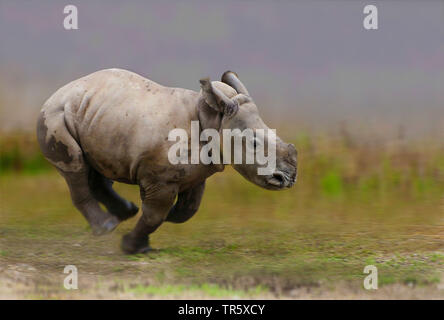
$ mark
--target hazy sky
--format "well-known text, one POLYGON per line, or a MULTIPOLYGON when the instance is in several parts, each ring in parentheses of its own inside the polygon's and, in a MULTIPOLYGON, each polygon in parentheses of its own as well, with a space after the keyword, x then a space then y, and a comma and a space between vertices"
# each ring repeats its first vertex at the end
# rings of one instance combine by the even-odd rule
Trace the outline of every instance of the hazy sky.
POLYGON ((237 72, 264 113, 316 127, 335 124, 344 121, 393 127, 404 124, 413 130, 440 131, 444 125, 444 1, 284 1, 97 1, 38 1, 0 0, 0 84, 3 98, 1 126, 28 126, 46 98, 59 87, 74 79, 100 69, 112 67, 127 68, 165 85, 198 89, 198 79, 207 76, 217 80, 227 68, 237 72), (79 12, 79 30, 68 31, 63 29, 63 7, 68 4, 76 5, 79 12), (363 28, 363 7, 368 4, 377 5, 379 17, 379 29, 370 31, 363 28))

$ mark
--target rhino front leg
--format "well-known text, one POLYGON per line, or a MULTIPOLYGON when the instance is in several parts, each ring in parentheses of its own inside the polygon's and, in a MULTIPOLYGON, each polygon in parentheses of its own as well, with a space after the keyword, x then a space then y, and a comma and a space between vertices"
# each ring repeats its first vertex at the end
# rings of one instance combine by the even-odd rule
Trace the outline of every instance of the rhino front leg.
POLYGON ((193 187, 178 194, 178 198, 173 208, 169 212, 166 221, 177 223, 181 223, 185 222, 191 218, 197 212, 201 202, 203 195, 205 187, 205 180, 203 182, 193 187))
POLYGON ((135 227, 131 232, 123 236, 121 246, 122 250, 126 253, 130 254, 145 253, 151 250, 149 243, 149 235, 155 231, 163 222, 172 206, 178 190, 177 186, 173 185, 156 185, 140 186, 142 202, 142 215, 135 227))

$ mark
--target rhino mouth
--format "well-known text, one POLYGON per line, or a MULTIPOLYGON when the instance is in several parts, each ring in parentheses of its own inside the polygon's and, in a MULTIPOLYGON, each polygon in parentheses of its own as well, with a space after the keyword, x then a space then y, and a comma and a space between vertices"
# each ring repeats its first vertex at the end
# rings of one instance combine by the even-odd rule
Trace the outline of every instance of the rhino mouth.
POLYGON ((291 188, 294 184, 296 180, 296 171, 293 175, 285 171, 281 170, 280 171, 276 171, 271 175, 267 177, 266 181, 269 188, 272 189, 278 190, 286 188, 291 188))

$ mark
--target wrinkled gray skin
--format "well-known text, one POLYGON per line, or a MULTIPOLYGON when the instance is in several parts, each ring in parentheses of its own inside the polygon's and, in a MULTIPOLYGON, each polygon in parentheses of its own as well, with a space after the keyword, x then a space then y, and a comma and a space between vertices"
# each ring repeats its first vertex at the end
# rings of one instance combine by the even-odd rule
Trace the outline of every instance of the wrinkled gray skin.
MULTIPOLYGON (((168 133, 175 128, 183 128, 191 135, 191 120, 199 121, 201 129, 214 128, 218 130, 238 128, 267 129, 259 115, 257 108, 247 91, 234 72, 225 72, 220 82, 201 79, 201 91, 197 92, 185 89, 165 87, 129 71, 117 69, 110 69, 96 72, 67 84, 51 96, 44 105, 38 120, 37 131, 38 140, 44 155, 59 171, 68 184, 73 203, 89 222, 95 235, 109 233, 122 221, 134 216, 138 211, 137 206, 119 196, 112 188, 113 181, 139 185, 143 213, 135 228, 122 238, 122 250, 127 253, 140 253, 149 251, 149 235, 165 221, 181 223, 191 218, 199 208, 206 180, 210 176, 224 169, 223 164, 171 164, 168 159, 168 150, 175 141, 168 141, 168 133), (99 202, 105 206, 106 211, 100 207, 99 202)), ((250 181, 263 188, 277 190, 292 186, 297 178, 296 151, 293 145, 284 143, 278 138, 276 151, 277 161, 275 174, 260 177, 257 173, 258 164, 233 165, 235 169, 250 181)))

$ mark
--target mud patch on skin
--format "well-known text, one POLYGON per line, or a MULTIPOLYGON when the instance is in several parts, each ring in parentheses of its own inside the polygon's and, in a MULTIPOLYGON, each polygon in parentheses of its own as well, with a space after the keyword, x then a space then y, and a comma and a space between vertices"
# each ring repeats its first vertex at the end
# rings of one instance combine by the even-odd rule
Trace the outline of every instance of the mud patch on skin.
POLYGON ((60 141, 56 141, 55 137, 51 136, 50 140, 46 143, 46 139, 48 128, 45 123, 45 117, 43 113, 41 113, 38 120, 37 129, 37 133, 38 141, 40 145, 42 152, 47 158, 54 162, 62 162, 68 164, 72 162, 73 158, 69 153, 68 148, 64 143, 60 141))

